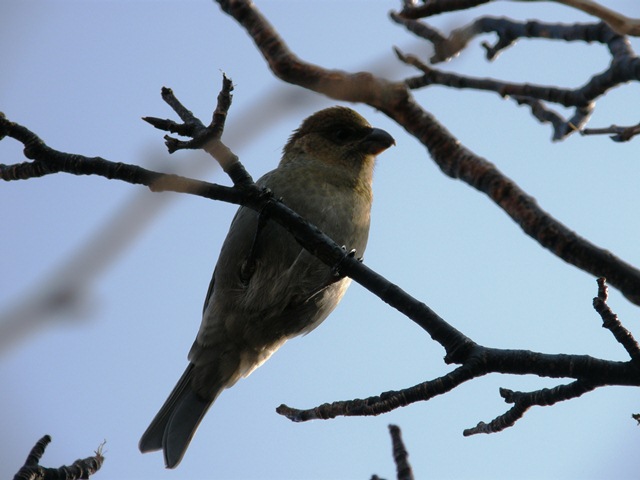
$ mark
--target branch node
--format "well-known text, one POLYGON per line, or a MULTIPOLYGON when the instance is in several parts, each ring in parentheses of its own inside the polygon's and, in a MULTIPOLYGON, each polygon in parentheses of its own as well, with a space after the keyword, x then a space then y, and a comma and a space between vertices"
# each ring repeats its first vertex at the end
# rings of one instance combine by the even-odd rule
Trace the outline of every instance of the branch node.
POLYGON ((607 304, 608 294, 608 288, 605 277, 597 278, 598 290, 598 294, 593 300, 593 307, 600 316, 603 322, 602 326, 611 332, 614 337, 624 348, 632 359, 637 362, 640 362, 640 346, 631 333, 623 326, 618 317, 607 304))

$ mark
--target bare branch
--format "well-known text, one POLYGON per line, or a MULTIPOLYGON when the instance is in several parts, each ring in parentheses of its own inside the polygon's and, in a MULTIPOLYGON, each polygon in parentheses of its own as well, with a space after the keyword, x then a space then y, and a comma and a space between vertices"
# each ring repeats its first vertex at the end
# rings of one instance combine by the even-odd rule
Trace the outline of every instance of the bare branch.
MULTIPOLYGON (((171 191, 196 195, 206 198, 239 204, 263 213, 286 228, 306 249, 330 266, 340 265, 341 273, 354 279, 372 291, 377 291, 381 298, 412 318, 430 333, 432 337, 443 344, 448 351, 455 352, 462 351, 472 344, 469 339, 452 327, 426 306, 366 267, 358 260, 297 214, 252 183, 241 182, 231 188, 199 181, 175 175, 169 175, 151 171, 136 166, 112 162, 99 157, 91 158, 73 154, 66 154, 52 149, 46 145, 30 130, 5 118, 0 118, 0 131, 6 132, 6 136, 22 141, 34 162, 24 162, 20 177, 15 174, 16 166, 0 165, 0 178, 7 180, 30 178, 27 174, 32 172, 48 174, 63 172, 79 175, 92 174, 136 184, 146 185, 154 191, 171 191)), ((238 168, 245 168, 238 162, 238 168)))
POLYGON ((546 354, 524 350, 503 350, 476 345, 466 356, 456 359, 462 366, 442 377, 403 390, 383 393, 379 396, 324 404, 305 410, 294 409, 285 405, 278 407, 277 412, 296 422, 320 419, 330 419, 339 416, 367 416, 378 415, 418 401, 426 401, 438 395, 448 392, 468 380, 492 373, 523 375, 534 374, 541 377, 560 378, 574 378, 578 380, 569 385, 513 396, 504 388, 500 393, 509 396, 504 398, 515 405, 510 411, 491 422, 490 426, 475 427, 485 433, 496 432, 513 425, 526 411, 531 405, 547 405, 577 397, 599 386, 614 384, 632 386, 640 386, 640 374, 635 366, 635 362, 617 362, 599 359, 586 355, 546 354))
POLYGON ((446 375, 403 390, 385 392, 379 395, 363 399, 357 399, 323 404, 315 408, 303 410, 289 407, 283 404, 275 410, 280 414, 295 422, 300 422, 319 419, 331 419, 340 416, 376 416, 419 401, 425 401, 450 391, 468 380, 479 377, 485 374, 480 369, 474 368, 476 357, 472 361, 469 357, 463 366, 457 368, 446 375))
MULTIPOLYGON (((395 425, 388 425, 389 431, 392 441, 392 452, 394 457, 394 461, 396 465, 396 478, 399 480, 413 480, 414 478, 413 472, 408 460, 408 453, 403 442, 400 428, 395 425)), ((374 474, 370 480, 383 480, 382 478, 374 474)))
POLYGON ((579 397, 583 394, 593 390, 602 384, 597 385, 578 380, 567 385, 561 385, 551 389, 543 389, 532 392, 516 392, 506 389, 500 389, 500 394, 508 404, 513 402, 514 406, 504 414, 497 417, 489 423, 480 422, 476 427, 464 430, 462 435, 469 436, 480 433, 496 433, 514 425, 516 421, 523 417, 526 412, 530 407, 535 405, 544 406, 549 406, 559 402, 579 397))
MULTIPOLYGON (((365 103, 385 113, 426 146, 434 160, 446 175, 463 181, 487 195, 515 221, 525 232, 553 253, 567 262, 597 277, 606 277, 611 285, 616 287, 633 303, 640 305, 640 271, 607 251, 594 245, 565 226, 537 205, 535 200, 488 161, 465 148, 444 126, 415 102, 406 86, 401 82, 390 82, 367 73, 352 74, 335 70, 329 70, 303 62, 291 52, 253 3, 242 0, 217 0, 222 9, 238 21, 250 35, 274 73, 283 80, 342 100, 365 103)), ((464 5, 484 3, 480 2, 448 1, 448 5, 464 5)))
POLYGON ((395 49, 400 60, 421 70, 424 75, 404 80, 409 88, 416 89, 436 84, 454 88, 493 91, 504 97, 512 97, 520 104, 529 105, 535 118, 544 123, 552 123, 554 131, 553 140, 561 140, 584 127, 595 107, 595 100, 613 88, 632 80, 640 80, 639 75, 634 66, 638 61, 627 40, 614 32, 605 24, 551 24, 537 21, 517 22, 506 18, 482 17, 464 27, 455 30, 446 38, 419 21, 405 18, 393 12, 390 17, 411 31, 433 43, 436 52, 431 58, 431 63, 449 60, 463 49, 473 37, 483 33, 495 32, 499 39, 493 47, 483 42, 489 60, 493 60, 501 50, 513 44, 520 38, 539 38, 551 40, 597 42, 607 45, 612 57, 611 65, 606 71, 592 77, 583 86, 571 89, 529 84, 519 84, 493 79, 476 78, 439 71, 428 66, 412 55, 405 55, 395 49), (544 105, 543 101, 574 108, 574 115, 566 120, 544 105))
POLYGON ((178 124, 170 120, 165 120, 152 117, 142 118, 156 128, 189 137, 189 141, 182 141, 173 137, 166 135, 164 139, 170 154, 183 149, 203 149, 212 155, 231 178, 235 185, 252 184, 253 180, 236 156, 221 140, 228 111, 231 105, 233 85, 231 80, 223 73, 223 84, 217 100, 217 105, 214 111, 211 123, 206 128, 201 121, 177 99, 170 88, 163 87, 161 94, 164 101, 177 113, 184 123, 178 124))
MULTIPOLYGON (((50 327, 56 322, 83 321, 96 305, 95 299, 99 296, 92 287, 94 281, 105 268, 110 265, 131 241, 176 197, 172 196, 149 196, 145 191, 136 191, 111 215, 109 219, 74 250, 73 255, 65 259, 39 281, 27 289, 27 295, 15 299, 9 307, 0 312, 0 356, 43 327, 50 327)), ((306 112, 320 101, 318 97, 305 90, 290 90, 283 84, 274 87, 265 92, 263 98, 234 116, 236 122, 244 128, 226 133, 226 142, 233 144, 246 142, 258 132, 263 133, 271 127, 276 119, 287 112, 295 111, 306 112)), ((181 169, 199 173, 208 168, 203 159, 198 157, 180 164, 181 169)))
POLYGON ((618 142, 625 142, 630 140, 636 135, 640 134, 640 123, 636 125, 625 127, 621 127, 614 125, 604 128, 585 128, 579 132, 583 135, 595 135, 608 134, 613 141, 618 142))
POLYGON ((512 98, 520 105, 526 105, 530 107, 532 115, 542 123, 551 123, 553 127, 553 132, 552 140, 556 141, 561 140, 567 136, 583 127, 589 120, 593 112, 595 106, 594 102, 583 107, 576 107, 573 116, 567 120, 555 111, 549 108, 541 101, 526 97, 516 95, 512 98))
POLYGON ((120 163, 112 162, 101 157, 87 157, 76 154, 69 154, 55 150, 48 146, 34 133, 24 126, 10 121, 0 114, 0 137, 10 137, 24 144, 24 155, 34 161, 10 165, 0 164, 0 179, 7 181, 22 180, 63 172, 79 175, 96 175, 111 179, 117 179, 128 183, 146 185, 153 192, 170 191, 199 195, 207 198, 239 204, 242 196, 235 190, 231 188, 190 179, 176 175, 151 171, 137 166, 120 163))
POLYGON ((613 30, 622 35, 640 36, 640 19, 632 19, 590 0, 552 0, 570 6, 597 17, 607 23, 613 30))
POLYGON ((352 74, 338 70, 327 70, 301 60, 292 53, 269 22, 265 19, 252 2, 241 0, 216 0, 222 10, 237 20, 249 34, 264 57, 273 73, 284 81, 324 94, 332 98, 368 104, 383 111, 393 105, 404 102, 407 98, 406 88, 399 82, 390 82, 375 76, 368 72, 359 72, 352 74))
POLYGON ((513 98, 519 105, 528 105, 531 109, 533 115, 542 123, 552 123, 554 132, 552 140, 560 140, 584 126, 592 114, 595 104, 591 103, 575 108, 575 114, 567 121, 556 112, 544 106, 544 102, 535 99, 540 98, 554 102, 563 103, 572 92, 554 87, 547 86, 543 87, 527 84, 515 84, 492 79, 480 78, 474 78, 440 71, 425 64, 413 55, 405 55, 396 47, 395 51, 399 59, 405 63, 414 66, 424 72, 423 76, 406 79, 405 82, 410 89, 415 89, 434 84, 444 85, 452 88, 481 90, 497 92, 502 98, 513 98))
POLYGON ((598 295, 593 300, 593 307, 599 314, 603 321, 603 328, 610 330, 617 342, 623 346, 633 361, 640 362, 640 346, 629 331, 622 325, 617 316, 610 308, 607 303, 608 293, 608 289, 605 278, 598 278, 598 295))
MULTIPOLYGON (((481 422, 475 427, 464 431, 465 436, 481 433, 496 433, 514 425, 531 406, 549 406, 558 402, 576 398, 601 386, 612 385, 611 381, 615 376, 620 381, 612 384, 640 386, 640 371, 637 367, 636 351, 638 347, 628 331, 616 319, 607 318, 607 327, 614 333, 615 339, 633 356, 630 362, 616 362, 598 359, 585 355, 545 354, 523 350, 506 350, 490 348, 476 344, 464 352, 463 357, 448 355, 445 360, 449 363, 458 363, 462 365, 445 376, 402 390, 387 392, 375 397, 322 404, 314 408, 302 410, 282 405, 275 411, 293 421, 299 422, 317 419, 328 419, 340 416, 369 416, 382 414, 418 401, 427 401, 434 397, 452 390, 466 381, 492 373, 513 374, 520 375, 533 373, 541 377, 560 378, 576 378, 573 383, 526 393, 500 389, 500 394, 506 402, 515 404, 512 408, 489 423, 481 422)), ((603 279, 598 279, 598 299, 606 301, 606 287, 603 279)))
POLYGON ((83 459, 76 460, 71 466, 64 466, 57 468, 48 468, 40 466, 39 463, 47 446, 51 441, 50 435, 45 435, 34 446, 26 460, 24 465, 15 476, 13 480, 74 480, 87 479, 101 468, 105 458, 102 454, 104 443, 100 445, 96 451, 94 456, 83 459))
MULTIPOLYGON (((625 35, 640 36, 640 19, 632 19, 605 7, 591 0, 551 0, 565 5, 570 6, 597 17, 604 21, 614 30, 621 35, 625 35)), ((417 6, 412 2, 405 2, 401 15, 408 19, 426 18, 437 14, 470 9, 477 6, 491 2, 493 0, 427 0, 423 5, 417 6)), ((516 1, 541 1, 539 0, 513 0, 516 1)))
POLYGON ((477 6, 491 2, 493 0, 429 0, 418 6, 412 3, 405 3, 401 14, 403 17, 413 19, 424 18, 438 14, 470 9, 477 6))
POLYGON ((397 477, 398 480, 413 480, 414 478, 411 466, 408 460, 408 453, 403 442, 400 428, 395 425, 389 425, 389 429, 392 440, 393 454, 396 465, 397 477))

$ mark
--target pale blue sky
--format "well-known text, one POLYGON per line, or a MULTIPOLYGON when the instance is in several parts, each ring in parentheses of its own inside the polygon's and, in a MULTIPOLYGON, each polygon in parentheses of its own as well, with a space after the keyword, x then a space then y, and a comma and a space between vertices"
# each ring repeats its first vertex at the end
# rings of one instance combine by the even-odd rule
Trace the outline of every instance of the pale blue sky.
MULTIPOLYGON (((53 468, 89 455, 106 438, 106 461, 97 479, 179 479, 222 478, 305 479, 395 477, 387 424, 400 425, 416 478, 534 479, 634 478, 640 466, 637 454, 640 432, 629 415, 640 410, 635 389, 605 388, 553 407, 532 409, 515 427, 496 435, 463 438, 462 431, 506 411, 498 387, 527 390, 558 385, 558 381, 492 376, 471 382, 446 395, 381 416, 294 424, 274 413, 278 404, 305 407, 408 387, 451 370, 442 361, 444 351, 417 326, 354 283, 339 308, 311 335, 289 342, 264 366, 221 396, 205 419, 177 471, 165 471, 161 454, 139 454, 137 441, 186 366, 186 355, 200 323, 201 307, 212 270, 235 207, 188 196, 148 193, 139 187, 98 178, 61 175, 0 185, 0 319, 6 320, 52 286, 44 281, 76 251, 106 238, 105 225, 141 207, 118 256, 99 248, 108 265, 84 288, 86 294, 75 311, 41 317, 46 327, 28 330, 0 349, 0 478, 13 476, 42 434, 54 437, 42 463, 53 468)), ((4 1, 0 3, 0 111, 38 133, 52 148, 165 170, 176 170, 217 183, 230 183, 203 153, 166 155, 161 134, 140 120, 140 116, 172 116, 160 98, 160 87, 169 85, 186 106, 208 122, 224 70, 237 85, 225 137, 255 178, 276 166, 287 135, 310 113, 336 102, 275 80, 245 32, 212 1, 4 1)), ((371 234, 365 262, 424 302, 473 339, 488 346, 583 354, 618 360, 627 359, 590 306, 596 280, 555 258, 529 238, 484 196, 442 174, 418 142, 385 117, 367 106, 354 105, 371 123, 392 133, 398 144, 379 158, 371 234)), ((527 109, 488 93, 462 92, 436 87, 415 94, 467 147, 496 164, 566 225, 635 265, 640 265, 638 141, 618 145, 601 136, 550 143, 551 130, 533 120, 527 109)), ((416 73, 395 60, 392 45, 427 58, 431 50, 386 18, 399 1, 314 2, 257 1, 260 7, 298 56, 319 65, 350 70, 365 69, 394 80, 416 73)), ((571 86, 580 85, 608 64, 605 46, 522 41, 489 64, 477 42, 443 68, 475 75, 571 86)), ((585 15, 551 3, 496 2, 489 6, 432 20, 445 31, 484 13, 567 22, 591 20, 585 15)), ((638 84, 620 87, 599 102, 591 126, 637 123, 638 84)), ((638 309, 612 290, 610 305, 632 331, 640 335, 638 309)), ((0 163, 22 162, 20 145, 8 139, 0 142, 0 163)), ((629 15, 640 17, 637 1, 602 2, 629 15)))

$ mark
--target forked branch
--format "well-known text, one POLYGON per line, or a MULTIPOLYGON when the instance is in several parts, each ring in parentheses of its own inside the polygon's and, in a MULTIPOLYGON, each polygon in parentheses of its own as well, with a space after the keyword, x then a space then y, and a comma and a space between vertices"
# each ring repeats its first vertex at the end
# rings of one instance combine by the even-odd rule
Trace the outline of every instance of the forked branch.
POLYGON ((103 449, 104 443, 98 447, 93 456, 77 460, 70 466, 62 466, 58 468, 50 468, 44 467, 39 464, 47 446, 51 441, 50 435, 46 435, 38 441, 29 454, 23 466, 14 477, 14 480, 74 480, 87 479, 99 470, 104 462, 103 449))
POLYGON ((436 70, 412 55, 404 55, 397 51, 399 59, 423 71, 422 76, 405 79, 407 86, 412 89, 424 88, 433 85, 439 85, 460 89, 470 89, 495 92, 504 98, 511 97, 519 103, 531 106, 533 116, 542 123, 551 123, 553 127, 553 140, 561 140, 584 127, 589 119, 597 100, 612 89, 628 82, 640 80, 640 61, 633 51, 627 38, 615 32, 610 26, 603 22, 592 24, 555 24, 537 21, 518 22, 507 18, 482 17, 463 27, 453 30, 447 37, 427 24, 407 15, 404 9, 401 13, 391 12, 391 19, 404 26, 411 32, 433 44, 435 52, 429 61, 433 64, 449 60, 460 53, 475 36, 494 32, 498 38, 494 45, 482 42, 488 60, 493 60, 505 49, 512 46, 521 38, 533 38, 551 41, 599 43, 607 47, 611 56, 609 67, 604 71, 594 75, 577 88, 564 88, 526 83, 515 83, 497 79, 484 79, 436 70), (573 108, 574 114, 567 120, 547 105, 547 103, 573 108))
POLYGON ((464 430, 463 435, 468 436, 480 433, 496 433, 514 425, 533 406, 549 406, 559 402, 576 398, 597 388, 610 385, 609 380, 623 371, 634 387, 640 385, 640 365, 637 360, 637 343, 631 334, 621 324, 606 303, 606 284, 604 279, 598 279, 598 295, 594 300, 594 307, 603 319, 603 327, 611 331, 616 339, 629 353, 631 360, 624 362, 605 361, 584 355, 569 355, 563 354, 551 355, 521 350, 505 350, 486 347, 476 344, 464 357, 448 363, 458 363, 462 365, 444 376, 402 390, 386 392, 374 397, 328 403, 309 409, 297 409, 282 405, 276 411, 294 421, 303 421, 334 418, 338 416, 367 416, 378 415, 420 401, 427 401, 434 397, 448 392, 465 382, 491 373, 514 374, 526 374, 536 369, 539 377, 562 378, 575 378, 572 383, 530 392, 517 392, 502 388, 500 394, 506 402, 514 405, 508 411, 488 423, 480 422, 474 427, 464 430), (533 365, 545 365, 541 370, 533 365))

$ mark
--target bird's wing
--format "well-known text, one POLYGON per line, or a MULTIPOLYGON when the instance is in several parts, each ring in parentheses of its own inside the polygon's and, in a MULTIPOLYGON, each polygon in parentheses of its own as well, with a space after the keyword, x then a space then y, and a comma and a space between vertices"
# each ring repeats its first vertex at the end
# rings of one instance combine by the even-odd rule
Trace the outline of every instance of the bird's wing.
POLYGON ((215 268, 210 281, 207 293, 205 299, 203 307, 203 316, 209 304, 209 301, 211 297, 214 290, 215 280, 216 270, 215 272, 215 268))

